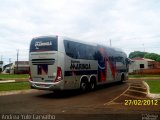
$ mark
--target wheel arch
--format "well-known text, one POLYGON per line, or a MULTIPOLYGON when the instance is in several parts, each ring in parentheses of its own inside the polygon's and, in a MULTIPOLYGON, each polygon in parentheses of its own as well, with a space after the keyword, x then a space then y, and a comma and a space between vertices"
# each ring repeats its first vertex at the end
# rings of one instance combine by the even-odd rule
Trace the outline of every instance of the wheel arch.
POLYGON ((84 80, 86 80, 89 84, 89 77, 86 75, 82 75, 80 78, 80 83, 84 80))
POLYGON ((121 73, 120 81, 122 81, 122 82, 126 80, 125 77, 126 76, 124 72, 121 73))
POLYGON ((89 82, 93 81, 92 80, 96 82, 97 85, 97 76, 95 75, 91 75, 89 78, 89 82))

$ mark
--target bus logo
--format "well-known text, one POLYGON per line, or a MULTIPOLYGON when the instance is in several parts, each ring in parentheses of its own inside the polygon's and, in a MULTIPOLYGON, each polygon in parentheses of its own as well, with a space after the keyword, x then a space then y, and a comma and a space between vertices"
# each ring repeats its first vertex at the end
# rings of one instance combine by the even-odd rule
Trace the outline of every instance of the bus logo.
POLYGON ((50 41, 46 42, 35 42, 35 45, 36 49, 39 49, 39 47, 47 46, 51 46, 52 44, 52 42, 50 41))

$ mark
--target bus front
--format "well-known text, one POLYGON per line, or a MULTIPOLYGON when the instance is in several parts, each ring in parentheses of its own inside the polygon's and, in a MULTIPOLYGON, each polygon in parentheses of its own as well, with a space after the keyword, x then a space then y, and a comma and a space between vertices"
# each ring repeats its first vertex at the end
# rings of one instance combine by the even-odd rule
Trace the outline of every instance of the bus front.
POLYGON ((58 36, 51 37, 47 37, 41 37, 33 38, 30 44, 29 60, 30 68, 30 75, 29 80, 31 87, 32 88, 46 90, 56 90, 63 89, 62 73, 62 69, 61 66, 58 66, 58 36))

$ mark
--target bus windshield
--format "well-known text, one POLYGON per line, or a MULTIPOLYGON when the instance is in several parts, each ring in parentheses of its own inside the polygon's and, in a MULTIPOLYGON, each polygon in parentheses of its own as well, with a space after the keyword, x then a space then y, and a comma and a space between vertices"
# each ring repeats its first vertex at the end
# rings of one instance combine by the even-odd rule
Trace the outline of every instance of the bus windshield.
POLYGON ((41 38, 36 38, 32 39, 30 47, 30 52, 36 52, 51 51, 57 51, 58 46, 57 42, 58 44, 57 39, 57 37, 39 37, 41 38))

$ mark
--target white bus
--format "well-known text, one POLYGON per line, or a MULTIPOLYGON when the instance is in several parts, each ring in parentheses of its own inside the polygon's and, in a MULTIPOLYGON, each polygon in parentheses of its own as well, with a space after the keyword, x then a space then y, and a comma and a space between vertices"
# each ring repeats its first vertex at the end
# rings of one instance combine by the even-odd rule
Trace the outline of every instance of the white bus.
POLYGON ((79 88, 83 91, 89 90, 93 90, 98 85, 120 81, 122 82, 128 79, 128 62, 127 55, 123 51, 114 48, 96 44, 82 42, 82 41, 60 36, 43 36, 41 37, 37 37, 32 39, 30 46, 29 58, 30 70, 30 76, 29 80, 31 87, 35 89, 50 90, 60 90, 79 89, 79 88))

